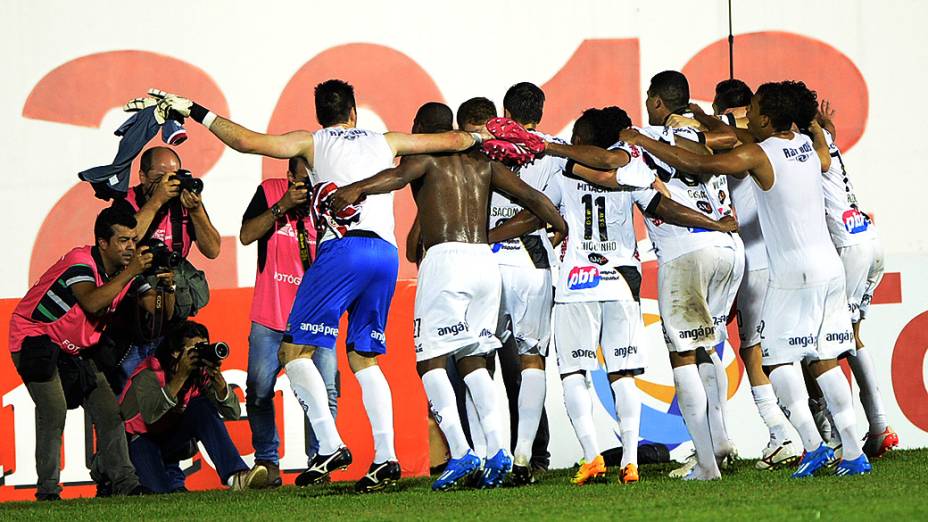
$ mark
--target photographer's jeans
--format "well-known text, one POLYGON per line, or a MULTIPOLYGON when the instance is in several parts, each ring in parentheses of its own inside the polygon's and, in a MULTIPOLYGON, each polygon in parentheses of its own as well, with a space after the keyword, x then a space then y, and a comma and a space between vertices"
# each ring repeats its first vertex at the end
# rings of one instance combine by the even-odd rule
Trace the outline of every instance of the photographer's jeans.
POLYGON ((122 371, 122 385, 124 386, 133 373, 144 360, 154 353, 156 349, 163 339, 163 337, 159 337, 142 344, 137 344, 131 345, 120 363, 122 371))
POLYGON ((176 480, 165 466, 164 454, 175 454, 187 445, 192 438, 201 442, 224 485, 230 477, 237 472, 249 470, 236 448, 215 405, 207 397, 199 396, 190 401, 178 425, 167 435, 160 437, 145 435, 134 436, 129 443, 129 454, 142 486, 156 493, 169 493, 179 489, 176 480))
MULTIPOLYGON (((279 463, 279 438, 275 423, 274 398, 275 394, 274 389, 281 367, 278 356, 278 351, 284 332, 271 329, 256 323, 252 322, 249 338, 249 347, 246 392, 247 418, 252 432, 252 444, 255 450, 255 459, 279 463)), ((312 358, 325 383, 332 415, 336 417, 338 392, 337 379, 337 354, 335 350, 317 349, 312 358)), ((307 455, 310 459, 318 450, 318 443, 307 421, 307 455)))

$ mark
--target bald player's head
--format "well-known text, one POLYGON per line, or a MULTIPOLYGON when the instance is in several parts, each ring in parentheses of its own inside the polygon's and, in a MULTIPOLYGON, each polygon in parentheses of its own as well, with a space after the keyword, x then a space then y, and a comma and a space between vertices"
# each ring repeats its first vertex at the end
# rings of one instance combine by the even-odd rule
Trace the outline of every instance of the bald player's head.
POLYGON ((495 104, 490 100, 484 97, 476 97, 468 100, 461 104, 457 112, 456 118, 459 129, 471 132, 479 130, 487 121, 497 116, 495 104))
POLYGON ((422 105, 418 110, 414 119, 412 130, 413 133, 439 133, 453 130, 453 112, 447 105, 437 102, 429 102, 422 105))

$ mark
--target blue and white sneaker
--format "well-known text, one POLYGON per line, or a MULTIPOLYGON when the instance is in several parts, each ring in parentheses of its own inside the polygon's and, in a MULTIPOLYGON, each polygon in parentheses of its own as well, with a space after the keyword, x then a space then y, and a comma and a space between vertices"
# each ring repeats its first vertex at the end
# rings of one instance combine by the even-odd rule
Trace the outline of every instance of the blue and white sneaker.
POLYGON ((866 455, 862 453, 859 457, 853 460, 842 460, 837 466, 835 474, 838 476, 847 476, 867 474, 871 473, 872 467, 866 455))
POLYGON ((827 465, 834 457, 834 453, 833 449, 823 442, 819 447, 812 451, 804 454, 801 460, 797 471, 792 474, 792 478, 802 478, 811 476, 816 472, 827 465))
POLYGON ((446 490, 456 485, 458 481, 467 477, 480 468, 481 459, 474 454, 472 450, 468 450, 466 455, 458 459, 450 459, 447 464, 445 470, 432 485, 432 490, 437 491, 446 490))
POLYGON ((500 449, 494 456, 486 460, 481 482, 481 488, 493 488, 498 487, 512 470, 512 459, 505 450, 500 449))

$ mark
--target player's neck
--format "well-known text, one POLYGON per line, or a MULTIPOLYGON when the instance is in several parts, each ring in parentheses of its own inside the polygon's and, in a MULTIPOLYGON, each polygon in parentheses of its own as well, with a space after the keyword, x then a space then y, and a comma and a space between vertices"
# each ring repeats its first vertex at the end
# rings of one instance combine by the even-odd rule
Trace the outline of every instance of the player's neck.
POLYGON ((537 123, 527 123, 522 126, 527 130, 536 130, 537 123))

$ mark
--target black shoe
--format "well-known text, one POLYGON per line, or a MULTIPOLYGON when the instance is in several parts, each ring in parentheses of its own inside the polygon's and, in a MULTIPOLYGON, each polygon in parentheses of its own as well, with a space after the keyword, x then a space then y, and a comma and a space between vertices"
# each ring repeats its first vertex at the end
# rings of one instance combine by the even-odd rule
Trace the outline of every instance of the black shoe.
POLYGON ((295 481, 295 486, 306 486, 312 484, 317 484, 323 482, 332 471, 339 469, 345 470, 352 462, 352 456, 349 450, 343 446, 334 453, 329 455, 315 455, 309 463, 308 469, 298 475, 295 481))
POLYGON ((367 474, 358 481, 355 486, 356 492, 363 493, 380 491, 399 480, 401 476, 401 469, 397 461, 387 461, 379 464, 372 463, 367 474))
POLYGON ((60 494, 48 493, 36 493, 36 501, 60 501, 61 499, 60 494))
POLYGON ((96 483, 96 498, 102 498, 111 497, 113 494, 112 484, 109 480, 101 482, 96 483))
POLYGON ((524 466, 514 465, 510 476, 511 484, 514 486, 524 486, 536 483, 531 468, 524 466))

